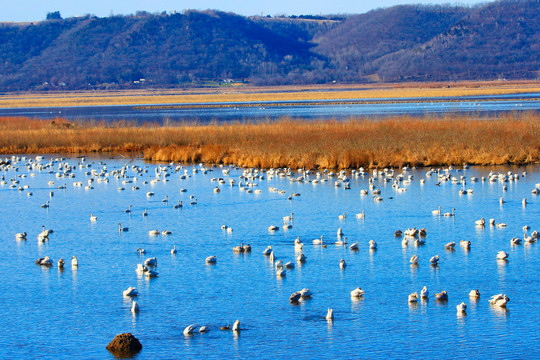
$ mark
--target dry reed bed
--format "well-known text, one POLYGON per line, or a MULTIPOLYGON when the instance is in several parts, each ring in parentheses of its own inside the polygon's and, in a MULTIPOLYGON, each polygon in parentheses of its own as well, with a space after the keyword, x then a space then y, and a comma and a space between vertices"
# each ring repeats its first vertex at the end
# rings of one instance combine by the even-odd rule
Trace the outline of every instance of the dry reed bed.
POLYGON ((53 125, 46 121, 15 118, 0 118, 0 153, 71 153, 110 152, 143 153, 146 160, 194 163, 200 162, 234 164, 250 167, 354 168, 361 166, 377 167, 398 166, 405 164, 431 166, 469 163, 480 165, 540 163, 540 115, 532 113, 504 115, 489 119, 476 116, 463 117, 451 116, 440 118, 417 118, 405 116, 381 119, 353 119, 346 121, 308 121, 288 119, 273 122, 196 125, 185 124, 162 126, 136 126, 125 123, 106 124, 102 123, 86 123, 73 125, 58 118, 53 125))

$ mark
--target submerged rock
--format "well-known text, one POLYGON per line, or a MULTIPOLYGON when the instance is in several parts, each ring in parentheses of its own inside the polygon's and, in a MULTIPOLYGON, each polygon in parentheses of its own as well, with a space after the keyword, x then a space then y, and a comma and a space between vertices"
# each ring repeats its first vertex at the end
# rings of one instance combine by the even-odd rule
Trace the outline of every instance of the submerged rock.
POLYGON ((125 333, 117 335, 107 346, 106 349, 114 353, 129 354, 138 352, 142 349, 142 345, 136 337, 130 333, 125 333))

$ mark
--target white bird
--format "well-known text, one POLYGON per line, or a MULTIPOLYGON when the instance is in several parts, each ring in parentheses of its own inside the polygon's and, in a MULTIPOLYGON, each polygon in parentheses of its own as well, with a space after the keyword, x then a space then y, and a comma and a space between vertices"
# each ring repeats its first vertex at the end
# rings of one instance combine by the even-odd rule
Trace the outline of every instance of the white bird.
POLYGON ((499 251, 497 254, 497 259, 500 260, 507 260, 509 255, 509 254, 503 251, 499 251))
POLYGON ((188 326, 183 330, 183 335, 186 336, 192 335, 195 330, 198 326, 199 325, 193 324, 192 324, 188 326))
POLYGON ((240 321, 238 320, 236 320, 233 325, 232 327, 232 331, 233 331, 237 332, 241 330, 240 327, 240 321))
POLYGON ((469 294, 469 297, 474 298, 478 298, 480 297, 480 293, 478 289, 474 290, 471 290, 469 294))
POLYGON ((369 243, 369 248, 373 250, 376 249, 377 249, 377 244, 374 240, 370 240, 369 243))
POLYGON ((507 227, 507 224, 505 223, 497 223, 496 226, 498 228, 502 228, 507 227))
POLYGON ((301 297, 301 292, 299 291, 295 291, 289 298, 290 302, 294 304, 299 302, 299 301, 301 297))
POLYGON ((333 310, 334 309, 328 308, 327 315, 326 313, 325 319, 328 321, 332 321, 334 319, 333 310))
POLYGON ((278 227, 274 225, 270 225, 268 228, 268 231, 275 231, 279 230, 279 227, 278 227))
POLYGON ((313 293, 310 289, 306 288, 305 288, 300 291, 300 293, 302 298, 312 298, 310 297, 314 294, 313 293))
POLYGON ((441 206, 439 206, 438 209, 432 211, 432 215, 441 215, 441 206))
POLYGON ((323 243, 323 236, 321 236, 320 239, 315 239, 312 241, 314 245, 322 245, 323 243))
POLYGON ((348 249, 355 251, 353 250, 358 250, 359 248, 359 244, 360 243, 356 242, 354 243, 348 247, 350 248, 348 249))
POLYGON ((460 246, 466 249, 470 249, 471 243, 470 241, 465 240, 461 240, 460 242, 460 246))
POLYGON ((53 262, 48 256, 45 256, 45 257, 37 259, 36 262, 36 264, 44 266, 52 266, 53 262))
POLYGON ((271 246, 267 246, 267 248, 263 251, 263 255, 268 256, 273 252, 272 249, 272 247, 271 246))
POLYGON ((339 237, 344 235, 341 227, 339 228, 338 228, 337 232, 337 236, 339 237))
POLYGON ((302 250, 303 247, 303 243, 300 241, 300 237, 296 238, 294 242, 295 248, 295 250, 302 250))
POLYGON ((361 213, 357 213, 356 216, 357 219, 364 219, 365 217, 365 211, 364 209, 361 213))
POLYGON ((198 333, 205 333, 210 331, 209 327, 207 326, 203 326, 201 327, 200 327, 198 331, 200 332, 198 333))
POLYGON ((439 257, 440 256, 437 255, 433 256, 430 260, 431 264, 433 265, 437 265, 439 260, 439 257))
POLYGON ((152 236, 159 235, 160 233, 160 231, 156 229, 152 229, 154 230, 151 230, 147 233, 152 236))
POLYGON ((307 260, 306 256, 302 253, 303 254, 299 254, 297 258, 297 261, 301 263, 307 262, 305 261, 307 260))
POLYGON ((177 252, 176 245, 174 245, 172 250, 170 251, 172 255, 176 254, 177 252))
POLYGON ((155 257, 151 258, 149 258, 145 260, 144 265, 147 266, 157 266, 157 258, 155 257))
POLYGON ((361 297, 365 294, 364 290, 363 290, 359 287, 358 287, 353 290, 352 289, 351 294, 350 292, 351 297, 356 298, 361 297))
POLYGON ((129 288, 123 291, 123 296, 130 297, 138 296, 138 292, 136 288, 134 287, 127 287, 129 288))
POLYGON ((410 260, 410 263, 414 265, 417 265, 418 263, 419 258, 418 255, 413 255, 410 260))
POLYGON ((344 220, 346 219, 346 214, 345 212, 337 217, 339 218, 337 219, 344 220))
POLYGON ((499 200, 500 205, 504 204, 505 202, 502 196, 499 200))
POLYGON ((139 307, 137 301, 132 301, 131 312, 135 314, 139 312, 139 307))
POLYGON ((417 303, 418 299, 418 293, 417 292, 409 294, 408 298, 408 302, 411 303, 417 303))
POLYGON ((444 246, 446 250, 454 250, 454 248, 456 244, 455 242, 450 242, 448 243, 444 246))
POLYGON ((485 224, 485 218, 481 218, 480 220, 475 221, 475 224, 478 226, 484 226, 485 224))
POLYGON ((127 227, 122 227, 120 222, 119 224, 118 222, 119 232, 126 232, 130 229, 127 227))
POLYGON ((506 307, 507 302, 511 300, 505 295, 507 294, 498 294, 493 296, 492 296, 489 301, 490 304, 499 307, 506 307))
POLYGON ((429 297, 429 292, 427 288, 427 286, 424 286, 421 291, 421 295, 420 293, 421 298, 426 299, 429 297))
POLYGON ((522 243, 522 239, 515 237, 517 238, 512 238, 511 241, 511 245, 520 245, 522 243))
POLYGON ((340 267, 341 269, 345 269, 347 265, 344 259, 341 259, 340 262, 340 267))
POLYGON ((208 256, 205 260, 206 263, 209 264, 213 264, 217 263, 217 257, 215 256, 208 256))
POLYGON ((466 313, 466 310, 467 306, 463 301, 462 303, 457 305, 456 307, 457 311, 458 314, 462 314, 466 313))
POLYGON ((25 232, 21 233, 17 233, 16 236, 16 240, 26 240, 27 233, 25 232))
POLYGON ((76 257, 74 256, 72 256, 72 258, 71 263, 72 267, 78 267, 78 261, 76 257))
POLYGON ((443 214, 443 216, 447 217, 451 217, 455 216, 455 207, 454 209, 453 207, 452 212, 448 212, 443 214))
POLYGON ((447 291, 443 290, 441 293, 435 294, 435 297, 437 301, 446 301, 448 300, 448 296, 447 291))
POLYGON ((90 216, 90 221, 97 221, 97 217, 92 214, 90 216))

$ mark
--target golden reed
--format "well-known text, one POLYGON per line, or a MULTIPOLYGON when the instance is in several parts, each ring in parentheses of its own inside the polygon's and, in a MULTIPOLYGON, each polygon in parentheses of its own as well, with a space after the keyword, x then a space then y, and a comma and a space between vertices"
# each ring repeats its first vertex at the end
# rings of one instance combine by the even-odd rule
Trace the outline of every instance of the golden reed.
POLYGON ((0 118, 0 154, 39 153, 68 153, 113 152, 143 154, 145 159, 150 161, 195 163, 236 164, 248 167, 334 168, 339 169, 356 168, 360 166, 376 167, 399 166, 406 164, 421 166, 458 165, 465 163, 479 165, 514 164, 532 164, 540 162, 540 115, 533 113, 512 113, 488 117, 452 115, 441 117, 418 117, 400 116, 379 119, 357 118, 344 121, 309 121, 284 118, 280 120, 251 123, 214 123, 206 125, 178 123, 160 126, 156 124, 141 126, 126 122, 105 123, 101 122, 89 122, 73 123, 60 119, 52 121, 36 120, 25 118, 0 118))

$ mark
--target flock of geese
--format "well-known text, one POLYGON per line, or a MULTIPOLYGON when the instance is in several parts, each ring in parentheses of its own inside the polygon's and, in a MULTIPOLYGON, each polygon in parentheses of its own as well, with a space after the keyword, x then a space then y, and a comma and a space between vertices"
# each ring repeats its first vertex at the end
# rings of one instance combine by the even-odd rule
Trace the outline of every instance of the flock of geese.
MULTIPOLYGON (((126 164, 118 169, 110 170, 105 163, 100 163, 98 168, 94 168, 81 157, 78 164, 74 165, 62 158, 54 159, 44 162, 42 157, 31 158, 14 156, 0 164, 1 177, 0 185, 27 192, 28 197, 33 195, 28 186, 19 184, 28 176, 36 176, 36 172, 53 174, 63 182, 76 177, 75 170, 78 168, 85 172, 86 180, 85 190, 93 190, 93 183, 106 183, 112 178, 118 179, 123 184, 116 189, 123 192, 127 186, 146 176, 150 179, 149 168, 126 164), (28 175, 21 172, 24 167, 28 170, 28 175), (7 173, 14 175, 8 180, 7 173)), ((400 174, 395 169, 373 170, 371 175, 362 168, 348 172, 343 171, 336 173, 326 170, 314 173, 308 170, 295 173, 289 169, 272 169, 268 170, 244 169, 238 180, 229 177, 230 167, 221 167, 224 178, 212 178, 211 181, 223 185, 237 186, 246 193, 263 191, 257 188, 258 182, 267 178, 287 178, 290 182, 311 183, 334 181, 335 186, 350 190, 349 174, 353 177, 369 177, 369 189, 361 189, 360 196, 367 196, 371 192, 374 201, 382 201, 381 190, 374 185, 379 181, 391 182, 394 190, 402 192, 408 190, 404 186, 410 184, 415 176, 409 174, 406 166, 400 174)), ((463 185, 459 195, 471 194, 473 189, 465 189, 467 181, 498 182, 505 183, 518 180, 528 174, 500 173, 492 173, 483 178, 456 176, 453 167, 445 169, 429 170, 426 174, 426 178, 437 176, 436 187, 445 182, 463 185)), ((182 180, 190 177, 188 169, 178 165, 171 164, 167 166, 159 165, 155 167, 155 175, 152 180, 143 180, 142 184, 170 181, 166 179, 176 172, 182 180)), ((409 245, 420 246, 424 245, 427 234, 427 229, 410 228, 405 230, 396 230, 393 235, 397 238, 403 238, 401 242, 404 247, 409 245)), ((285 263, 276 256, 270 245, 262 252, 273 263, 276 277, 284 277, 296 265, 291 261, 285 263)), ((139 276, 157 277, 157 258, 152 257, 137 265, 136 272, 139 276)), ((536 230, 527 236, 530 226, 523 226, 524 238, 512 238, 511 245, 536 242, 540 234, 536 230)), ((123 291, 123 296, 131 298, 131 311, 135 314, 139 312, 139 304, 135 299, 139 294, 135 287, 129 287, 123 291)), ((358 251, 360 247, 358 240, 350 245, 341 228, 338 228, 336 246, 347 246, 352 251, 358 251)), ((305 245, 298 236, 291 245, 297 253, 296 262, 301 263, 307 262, 307 258, 302 251, 305 245)), ((290 295, 289 301, 294 304, 311 297, 314 293, 309 289, 305 288, 290 295)), ((429 290, 425 287, 419 293, 415 292, 408 295, 408 303, 412 304, 429 299, 429 290)), ((506 294, 496 294, 490 298, 489 302, 492 306, 505 308, 509 300, 506 294)), ((209 331, 210 327, 191 324, 183 332, 185 336, 209 331)), ((456 217, 455 207, 444 213, 440 206, 431 212, 433 216, 456 217)), ((43 226, 41 231, 37 236, 38 242, 46 242, 54 231, 43 226)), ((293 227, 294 213, 282 217, 283 228, 287 229, 293 227)), ((243 243, 231 249, 235 253, 248 253, 252 251, 251 246, 243 243)), ((36 260, 36 264, 47 267, 54 266, 53 260, 46 256, 36 260)), ((365 296, 364 290, 358 287, 349 292, 352 299, 365 296)), ((192 173, 201 172, 205 174, 214 170, 201 165, 192 167, 192 173)), ((501 249, 496 255, 497 261, 509 261, 509 254, 501 249)), ((240 323, 237 319, 232 326, 219 327, 223 330, 241 331, 240 323)), ((324 236, 311 240, 312 245, 327 247, 324 236)), ((434 295, 436 301, 448 301, 448 295, 446 290, 434 295)), ((46 210, 53 205, 54 192, 49 192, 49 200, 40 206, 46 210)), ((170 230, 154 230, 148 231, 151 236, 172 234, 170 230)), ((462 302, 456 306, 458 314, 465 314, 467 305, 462 302)), ((507 225, 490 219, 487 224, 501 229, 507 225)), ((440 255, 434 255, 428 260, 432 266, 438 266, 440 255)), ((480 297, 480 291, 475 289, 470 291, 469 298, 476 300, 480 297)), ((27 232, 22 232, 15 235, 17 241, 27 241, 27 232)), ((205 259, 205 264, 217 264, 217 258, 214 254, 205 259)), ((328 322, 334 319, 333 308, 328 308, 325 318, 328 322)), ((371 250, 377 250, 378 244, 371 239, 365 246, 371 250)), ((410 266, 417 266, 420 261, 418 254, 410 258, 410 266)), ((484 217, 474 222, 474 226, 483 227, 487 225, 484 217)), ((471 241, 462 240, 458 244, 465 249, 470 249, 471 241)), ((286 190, 269 187, 268 191, 286 195, 286 190)), ((456 245, 455 241, 444 245, 445 250, 452 251, 456 245)), ((126 232, 130 229, 118 222, 118 233, 126 232)), ((73 255, 71 262, 72 269, 78 268, 78 259, 73 255)), ((354 215, 357 219, 363 219, 368 215, 363 211, 354 215)), ((232 234, 233 228, 224 224, 222 230, 232 234)), ((195 196, 191 194, 189 204, 193 206, 197 204, 195 196)), ((274 232, 281 228, 271 224, 267 231, 274 232)), ((344 270, 347 266, 345 260, 341 259, 338 266, 344 270)), ((348 214, 344 212, 336 217, 340 220, 346 220, 348 214)), ((57 261, 58 268, 64 268, 65 262, 62 258, 57 261)), ((537 195, 540 191, 540 183, 530 192, 537 195)), ((91 213, 89 218, 92 223, 98 221, 97 216, 91 213)), ((180 209, 185 205, 180 200, 173 208, 180 209)), ((74 181, 73 186, 80 187, 84 185, 81 181, 74 181)), ((295 193, 288 196, 289 201, 301 194, 295 193)), ((220 193, 220 187, 214 186, 213 193, 220 193)), ((138 247, 137 252, 141 255, 145 253, 144 249, 138 247)), ((139 190, 140 186, 130 185, 133 191, 139 190)), ((131 204, 124 212, 129 213, 133 211, 131 204)), ((57 189, 66 189, 66 183, 62 183, 57 189)), ((145 196, 154 197, 155 193, 148 191, 145 196)), ((170 252, 174 255, 177 251, 176 244, 170 252)), ((166 203, 170 200, 166 195, 162 202, 166 203)), ((527 205, 527 199, 522 200, 523 207, 527 205)), ((142 215, 147 217, 148 213, 146 208, 142 215)), ((502 196, 499 201, 501 205, 505 202, 502 196)), ((53 186, 54 182, 49 180, 48 185, 53 186)), ((503 185, 503 191, 507 191, 507 185, 503 185)), ((425 183, 425 179, 421 179, 420 183, 425 183)))

